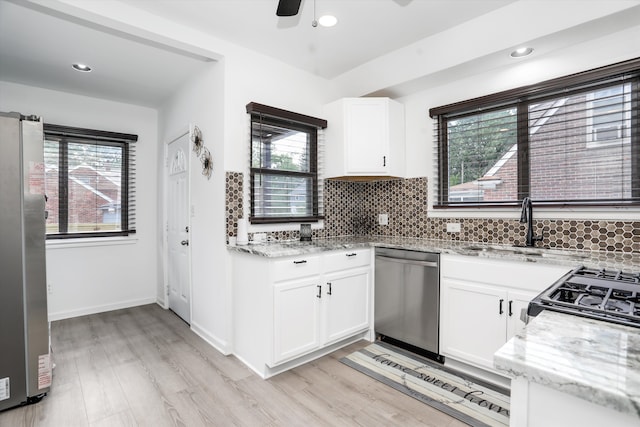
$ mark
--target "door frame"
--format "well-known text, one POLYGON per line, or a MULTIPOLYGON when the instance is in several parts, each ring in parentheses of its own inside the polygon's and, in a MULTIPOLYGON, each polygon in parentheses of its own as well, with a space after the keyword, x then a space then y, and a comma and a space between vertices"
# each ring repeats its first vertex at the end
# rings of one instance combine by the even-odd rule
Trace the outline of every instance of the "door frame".
MULTIPOLYGON (((190 137, 193 133, 195 125, 190 123, 187 128, 183 128, 176 136, 165 141, 163 154, 164 160, 162 181, 163 183, 163 215, 162 220, 163 250, 162 254, 163 260, 163 301, 157 301, 164 309, 169 309, 169 292, 170 294, 168 275, 169 252, 168 237, 168 187, 169 177, 168 173, 169 163, 168 153, 170 144, 185 136, 190 137)), ((192 165, 191 158, 191 150, 188 150, 187 161, 188 172, 187 177, 187 195, 188 205, 187 210, 188 214, 189 240, 190 244, 187 248, 188 276, 189 298, 189 316, 191 319, 192 309, 192 256, 191 234, 192 230, 191 217, 191 169, 192 165)))

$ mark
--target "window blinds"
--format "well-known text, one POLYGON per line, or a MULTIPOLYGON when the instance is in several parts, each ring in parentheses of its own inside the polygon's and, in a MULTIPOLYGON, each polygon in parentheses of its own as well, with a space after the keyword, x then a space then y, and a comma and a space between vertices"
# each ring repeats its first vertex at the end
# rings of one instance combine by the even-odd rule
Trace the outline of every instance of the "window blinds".
POLYGON ((489 96, 433 109, 429 112, 435 120, 434 138, 437 142, 434 154, 437 180, 435 186, 437 201, 434 205, 489 205, 514 204, 527 195, 538 203, 583 205, 616 205, 640 202, 639 160, 640 156, 638 93, 640 70, 640 59, 595 70, 489 96))
POLYGON ((47 204, 47 233, 49 238, 86 237, 117 235, 125 235, 135 232, 136 225, 135 204, 136 187, 135 160, 135 135, 98 131, 45 124, 45 157, 47 204))

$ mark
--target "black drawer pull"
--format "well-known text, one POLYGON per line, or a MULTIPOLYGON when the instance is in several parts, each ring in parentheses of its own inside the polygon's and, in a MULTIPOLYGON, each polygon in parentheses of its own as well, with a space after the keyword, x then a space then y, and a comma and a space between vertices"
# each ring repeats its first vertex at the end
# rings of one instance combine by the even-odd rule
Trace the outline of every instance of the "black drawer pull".
POLYGON ((321 285, 317 285, 318 291, 317 298, 321 298, 321 291, 322 287, 321 285))
POLYGON ((511 300, 510 299, 508 308, 509 312, 508 315, 511 317, 513 314, 512 308, 513 300, 511 300))
POLYGON ((332 286, 331 282, 327 282, 328 287, 328 291, 327 293, 328 295, 332 295, 332 286))
POLYGON ((293 261, 294 264, 303 264, 308 262, 305 260, 300 260, 298 261, 293 261))
POLYGON ((499 313, 500 315, 504 313, 503 309, 503 305, 504 299, 500 299, 499 302, 499 313))
POLYGON ((350 253, 345 255, 348 257, 352 257, 357 256, 357 253, 350 253))

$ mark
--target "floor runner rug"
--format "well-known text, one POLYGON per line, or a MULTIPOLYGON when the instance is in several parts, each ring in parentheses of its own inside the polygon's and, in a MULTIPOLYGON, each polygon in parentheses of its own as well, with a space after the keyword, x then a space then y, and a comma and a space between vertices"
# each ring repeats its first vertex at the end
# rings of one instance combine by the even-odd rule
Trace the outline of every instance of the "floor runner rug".
POLYGON ((474 427, 495 426, 509 426, 509 396, 479 383, 479 381, 456 373, 437 363, 383 342, 376 342, 341 359, 341 362, 363 373, 460 420, 474 427))

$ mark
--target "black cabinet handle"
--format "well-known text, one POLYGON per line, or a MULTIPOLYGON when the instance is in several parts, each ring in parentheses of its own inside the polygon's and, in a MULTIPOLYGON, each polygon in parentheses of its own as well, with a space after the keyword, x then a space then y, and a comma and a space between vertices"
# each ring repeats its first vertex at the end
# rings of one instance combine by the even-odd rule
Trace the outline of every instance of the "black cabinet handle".
POLYGON ((383 167, 386 167, 386 156, 383 156, 383 167))
POLYGON ((512 308, 513 300, 511 300, 509 301, 508 312, 509 310, 508 315, 511 317, 513 314, 512 308))
POLYGON ((350 253, 345 255, 348 257, 353 257, 357 255, 357 253, 350 253))
POLYGON ((332 286, 331 282, 327 282, 328 287, 328 291, 327 293, 328 295, 332 295, 332 286))
POLYGON ((318 291, 317 298, 321 298, 321 291, 322 287, 321 285, 317 285, 318 291))
POLYGON ((504 313, 503 309, 503 305, 504 299, 500 299, 499 302, 499 313, 500 315, 504 313))
POLYGON ((299 261, 293 261, 294 264, 303 264, 308 262, 305 260, 301 260, 299 261))

